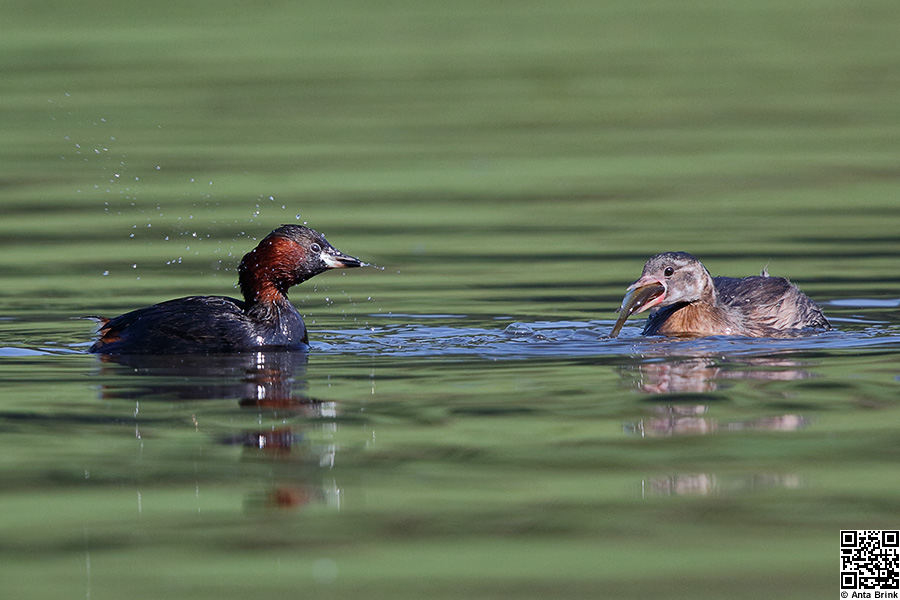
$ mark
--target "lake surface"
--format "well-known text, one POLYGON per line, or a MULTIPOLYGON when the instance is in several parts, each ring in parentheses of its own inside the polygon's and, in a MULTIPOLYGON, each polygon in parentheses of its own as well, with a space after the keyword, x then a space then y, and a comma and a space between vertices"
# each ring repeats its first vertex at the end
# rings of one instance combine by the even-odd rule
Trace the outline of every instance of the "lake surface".
POLYGON ((900 4, 838 1, 826 2, 477 3, 237 3, 6 2, 0 46, 0 211, 0 579, 9 598, 367 597, 372 598, 821 598, 838 592, 839 530, 894 528, 900 523, 900 166, 900 4), (94 327, 86 315, 111 315, 191 293, 235 295, 236 263, 262 237, 281 223, 309 223, 338 248, 376 267, 322 274, 290 294, 311 329, 309 354, 260 353, 243 356, 105 360, 86 353, 94 327), (630 318, 618 340, 607 339, 621 298, 649 255, 668 250, 692 251, 716 275, 772 274, 789 277, 823 307, 835 330, 804 338, 671 340, 640 337, 643 318, 630 318))

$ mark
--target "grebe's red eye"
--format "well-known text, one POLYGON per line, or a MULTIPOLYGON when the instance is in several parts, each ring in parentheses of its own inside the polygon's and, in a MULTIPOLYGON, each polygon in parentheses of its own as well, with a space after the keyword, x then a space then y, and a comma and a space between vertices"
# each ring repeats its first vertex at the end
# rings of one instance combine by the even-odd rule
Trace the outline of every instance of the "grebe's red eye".
POLYGON ((673 275, 674 271, 673 267, 669 266, 664 269, 664 276, 669 277, 673 275))
POLYGON ((322 250, 320 245, 316 243, 313 243, 310 248, 312 252, 317 254, 321 252, 321 250, 322 250))

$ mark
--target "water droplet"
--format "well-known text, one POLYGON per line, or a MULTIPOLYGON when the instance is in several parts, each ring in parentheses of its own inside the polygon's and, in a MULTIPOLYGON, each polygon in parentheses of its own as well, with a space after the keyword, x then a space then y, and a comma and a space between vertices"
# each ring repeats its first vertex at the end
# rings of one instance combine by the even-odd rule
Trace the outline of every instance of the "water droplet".
POLYGON ((534 333, 533 328, 528 325, 524 323, 518 322, 514 322, 507 326, 504 331, 506 334, 513 335, 530 335, 534 333))

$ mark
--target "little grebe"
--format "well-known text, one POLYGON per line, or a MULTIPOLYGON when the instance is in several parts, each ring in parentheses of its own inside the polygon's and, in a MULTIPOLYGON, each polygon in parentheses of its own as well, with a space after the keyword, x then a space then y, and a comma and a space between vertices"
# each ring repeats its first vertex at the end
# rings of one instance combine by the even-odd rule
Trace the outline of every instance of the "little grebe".
POLYGON ((194 296, 176 299, 133 311, 111 319, 100 318, 99 339, 90 347, 89 352, 104 354, 139 354, 232 353, 265 349, 300 349, 308 344, 307 330, 300 314, 286 296, 289 288, 329 269, 363 266, 362 262, 335 249, 317 232, 301 225, 283 225, 273 231, 241 259, 238 279, 243 301, 234 298, 218 296, 194 296))
POLYGON ((644 335, 699 336, 734 335, 753 337, 787 337, 810 331, 830 329, 830 325, 819 307, 787 279, 763 275, 744 278, 718 277, 713 278, 696 257, 684 252, 667 252, 656 255, 645 263, 641 277, 629 287, 620 309, 621 313, 610 335, 615 338, 628 316, 654 307, 643 331, 644 335))

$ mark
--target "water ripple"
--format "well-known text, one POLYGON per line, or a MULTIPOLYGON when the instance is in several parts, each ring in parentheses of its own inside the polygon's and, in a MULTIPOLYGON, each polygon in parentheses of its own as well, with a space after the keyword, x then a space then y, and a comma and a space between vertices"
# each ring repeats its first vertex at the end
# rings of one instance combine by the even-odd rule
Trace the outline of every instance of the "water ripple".
POLYGON ((803 352, 823 352, 872 348, 900 347, 900 332, 891 327, 875 326, 857 331, 847 332, 838 330, 796 338, 778 339, 715 336, 695 339, 640 336, 641 326, 626 327, 621 337, 613 339, 608 337, 611 325, 610 321, 539 321, 534 323, 515 322, 502 327, 464 327, 415 323, 393 324, 367 328, 320 331, 312 345, 313 351, 339 355, 357 354, 403 356, 478 356, 495 360, 522 358, 545 358, 649 354, 655 355, 686 356, 718 354, 729 355, 761 355, 803 352))

